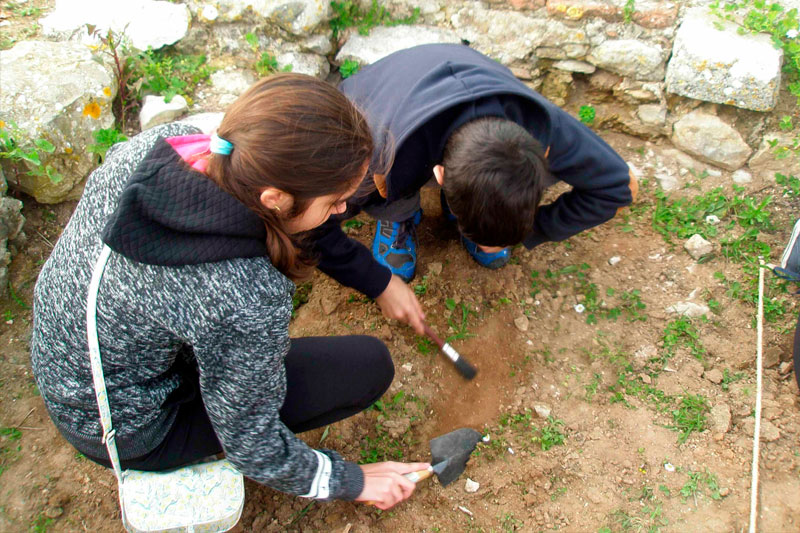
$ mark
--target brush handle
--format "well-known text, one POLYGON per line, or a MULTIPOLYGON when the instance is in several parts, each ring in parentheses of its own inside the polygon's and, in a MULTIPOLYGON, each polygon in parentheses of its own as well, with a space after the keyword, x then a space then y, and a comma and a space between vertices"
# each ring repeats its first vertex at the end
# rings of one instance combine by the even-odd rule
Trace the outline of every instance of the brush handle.
POLYGON ((436 334, 428 325, 423 323, 423 327, 426 334, 430 339, 438 345, 440 349, 454 364, 461 375, 469 380, 473 379, 477 373, 477 369, 458 353, 450 344, 443 341, 436 334))

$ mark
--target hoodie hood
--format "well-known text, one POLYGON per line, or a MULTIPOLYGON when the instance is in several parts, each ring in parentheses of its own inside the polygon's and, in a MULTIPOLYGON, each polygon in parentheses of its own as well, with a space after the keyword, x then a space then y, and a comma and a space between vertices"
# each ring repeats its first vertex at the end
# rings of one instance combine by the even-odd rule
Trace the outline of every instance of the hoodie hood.
POLYGON ((204 175, 191 169, 164 139, 159 139, 128 180, 115 210, 109 219, 102 234, 102 240, 113 250, 135 261, 151 265, 176 266, 214 262, 236 258, 252 258, 266 255, 266 232, 263 221, 254 213, 204 175))
MULTIPOLYGON (((439 141, 442 146, 457 127, 476 118, 486 116, 498 116, 510 119, 526 128, 546 147, 550 145, 551 134, 548 125, 553 123, 558 112, 556 106, 518 80, 507 67, 462 44, 432 44, 418 46, 394 53, 366 67, 356 75, 343 81, 339 89, 364 112, 369 122, 377 149, 372 162, 378 164, 386 147, 391 147, 396 154, 405 141, 423 125, 430 125, 436 117, 448 111, 446 121, 449 125, 439 141)), ((390 180, 388 196, 390 200, 396 199, 392 193, 390 180)))

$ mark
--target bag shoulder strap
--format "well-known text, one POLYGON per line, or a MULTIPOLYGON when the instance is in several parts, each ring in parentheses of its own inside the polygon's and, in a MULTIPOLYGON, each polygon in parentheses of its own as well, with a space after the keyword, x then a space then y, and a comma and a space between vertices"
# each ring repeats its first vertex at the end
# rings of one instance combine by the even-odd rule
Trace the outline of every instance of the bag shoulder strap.
POLYGON ((111 253, 111 249, 107 245, 103 245, 102 251, 94 266, 89 287, 86 312, 87 324, 87 335, 93 382, 100 415, 100 419, 103 432, 103 441, 105 445, 118 482, 122 483, 123 476, 117 448, 115 442, 115 431, 112 426, 110 407, 104 377, 98 340, 96 315, 97 307, 97 299, 101 280, 111 253))

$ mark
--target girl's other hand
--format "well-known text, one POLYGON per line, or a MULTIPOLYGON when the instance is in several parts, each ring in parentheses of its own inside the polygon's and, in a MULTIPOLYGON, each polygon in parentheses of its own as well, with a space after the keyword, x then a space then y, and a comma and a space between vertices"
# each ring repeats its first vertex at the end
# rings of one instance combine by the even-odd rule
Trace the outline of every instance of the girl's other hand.
POLYGON ((423 325, 425 316, 421 306, 412 289, 398 276, 392 274, 392 278, 383 293, 376 298, 376 300, 386 318, 398 320, 409 325, 420 335, 425 335, 423 325))
POLYGON ((429 467, 429 463, 413 463, 383 462, 360 466, 364 474, 364 487, 361 493, 355 500, 369 502, 382 510, 387 510, 408 498, 413 492, 416 485, 404 477, 403 474, 418 471, 425 470, 429 467))

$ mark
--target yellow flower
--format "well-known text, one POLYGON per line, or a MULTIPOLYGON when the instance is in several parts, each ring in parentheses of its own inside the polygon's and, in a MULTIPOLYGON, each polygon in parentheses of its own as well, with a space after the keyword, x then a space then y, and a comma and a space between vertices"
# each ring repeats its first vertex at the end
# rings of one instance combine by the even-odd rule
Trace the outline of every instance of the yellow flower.
POLYGON ((92 102, 83 107, 83 116, 89 116, 95 119, 99 119, 101 112, 101 108, 96 102, 92 101, 92 102))
POLYGON ((106 97, 110 97, 111 95, 111 91, 110 87, 104 87, 103 92, 103 93, 106 97))
POLYGON ((3 129, 5 126, 5 122, 1 120, 0 121, 0 129, 3 129))

